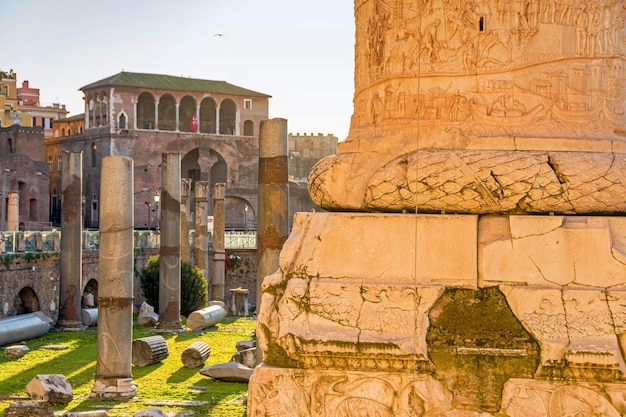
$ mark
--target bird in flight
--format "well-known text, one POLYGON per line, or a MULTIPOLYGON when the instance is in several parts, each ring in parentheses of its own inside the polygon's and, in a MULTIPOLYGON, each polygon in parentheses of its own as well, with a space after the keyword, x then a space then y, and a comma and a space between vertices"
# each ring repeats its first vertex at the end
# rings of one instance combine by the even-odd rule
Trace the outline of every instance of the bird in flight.
POLYGON ((214 33, 214 37, 221 37, 225 39, 226 39, 226 36, 220 33, 216 33, 215 35, 214 33))

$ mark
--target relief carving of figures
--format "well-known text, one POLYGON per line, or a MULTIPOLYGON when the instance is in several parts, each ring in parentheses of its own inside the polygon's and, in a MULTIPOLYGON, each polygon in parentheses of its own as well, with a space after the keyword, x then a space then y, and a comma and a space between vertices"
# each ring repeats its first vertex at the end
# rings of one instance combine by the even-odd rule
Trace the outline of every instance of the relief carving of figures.
POLYGON ((556 11, 556 5, 555 0, 544 0, 541 15, 542 16, 541 21, 543 23, 555 23, 556 11))
POLYGON ((608 55, 613 54, 613 41, 611 31, 611 25, 613 20, 612 11, 610 5, 606 2, 601 3, 601 10, 602 16, 600 36, 602 46, 602 50, 604 54, 608 55))
POLYGON ((591 7, 589 13, 587 35, 587 51, 589 56, 596 56, 602 52, 601 39, 599 38, 599 34, 601 27, 601 15, 598 9, 598 5, 595 1, 591 3, 591 7))
POLYGON ((587 7, 585 3, 581 3, 578 10, 576 11, 574 19, 575 23, 576 31, 576 54, 579 56, 585 56, 587 53, 587 30, 589 23, 589 16, 587 12, 587 7))
POLYGON ((613 386, 599 387, 554 383, 530 380, 514 379, 507 383, 504 390, 502 410, 509 417, 526 417, 530 416, 543 417, 583 416, 588 417, 617 417, 622 416, 612 402, 610 397, 606 395, 606 391, 611 391, 613 386))

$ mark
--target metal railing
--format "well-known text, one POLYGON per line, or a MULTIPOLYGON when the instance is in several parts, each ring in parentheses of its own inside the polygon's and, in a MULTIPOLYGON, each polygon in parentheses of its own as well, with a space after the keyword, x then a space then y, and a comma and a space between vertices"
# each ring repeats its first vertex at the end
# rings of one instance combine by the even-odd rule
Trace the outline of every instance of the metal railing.
MULTIPOLYGON (((0 232, 0 253, 31 252, 60 252, 61 233, 58 229, 51 231, 8 231, 0 232)), ((241 232, 227 231, 224 236, 226 249, 255 249, 257 242, 257 236, 256 231, 241 232)), ((134 230, 134 248, 156 248, 160 246, 160 233, 156 231, 140 230, 134 230)), ((100 236, 98 230, 82 230, 82 249, 86 251, 99 249, 100 236)), ((195 246, 195 230, 191 230, 189 234, 189 246, 195 246)), ((208 250, 212 250, 212 235, 209 234, 208 250)))

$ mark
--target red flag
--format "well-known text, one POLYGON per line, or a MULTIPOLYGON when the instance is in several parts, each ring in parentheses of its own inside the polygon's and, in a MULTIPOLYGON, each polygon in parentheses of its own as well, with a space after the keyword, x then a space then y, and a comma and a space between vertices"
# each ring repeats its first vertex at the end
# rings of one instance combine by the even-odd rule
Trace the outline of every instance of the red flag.
POLYGON ((191 131, 195 133, 196 132, 198 131, 198 121, 196 112, 195 111, 189 123, 189 127, 191 131))

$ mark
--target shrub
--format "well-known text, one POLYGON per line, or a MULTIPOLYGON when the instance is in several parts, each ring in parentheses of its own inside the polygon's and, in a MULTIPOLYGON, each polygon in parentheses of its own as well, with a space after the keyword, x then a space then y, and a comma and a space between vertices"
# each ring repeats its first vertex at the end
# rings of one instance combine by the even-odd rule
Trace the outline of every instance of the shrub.
MULTIPOLYGON (((191 312, 205 307, 208 303, 207 282, 199 268, 186 261, 181 261, 181 309, 180 314, 187 317, 191 312)), ((159 269, 160 257, 158 255, 150 257, 141 274, 140 281, 142 290, 147 302, 154 307, 155 311, 159 312, 159 269)))

